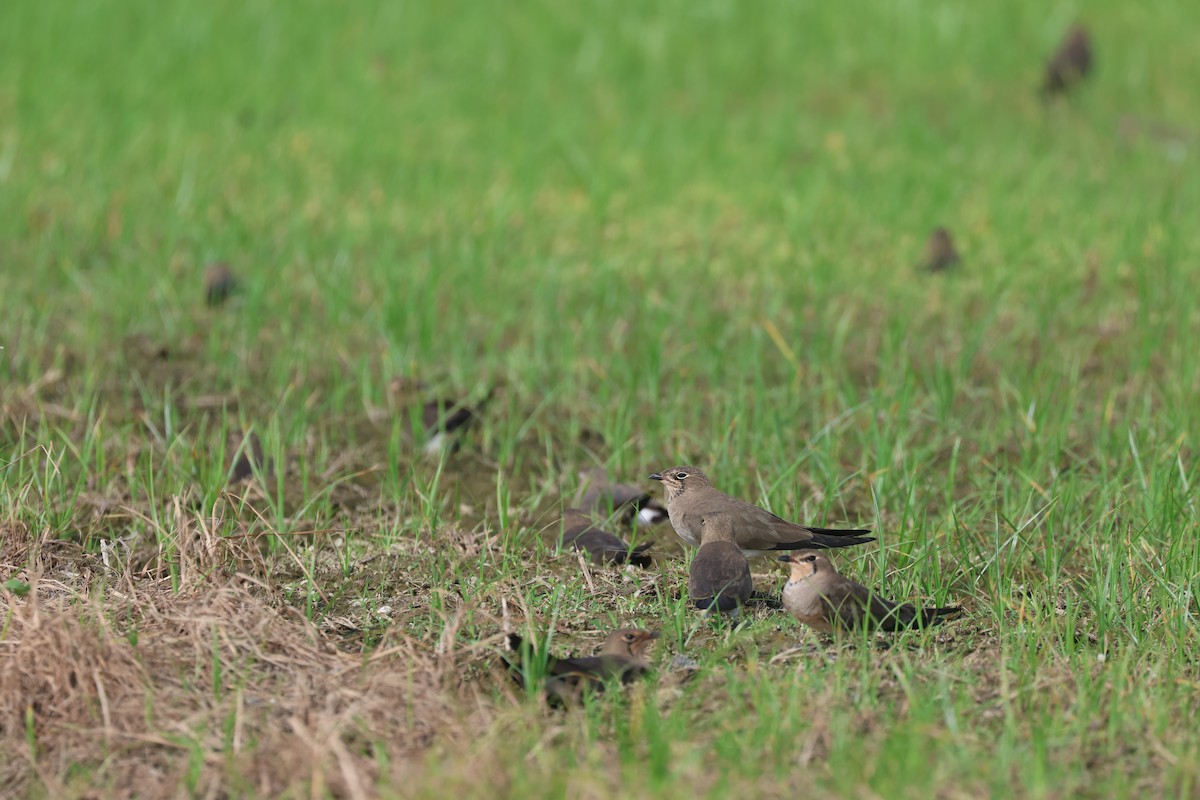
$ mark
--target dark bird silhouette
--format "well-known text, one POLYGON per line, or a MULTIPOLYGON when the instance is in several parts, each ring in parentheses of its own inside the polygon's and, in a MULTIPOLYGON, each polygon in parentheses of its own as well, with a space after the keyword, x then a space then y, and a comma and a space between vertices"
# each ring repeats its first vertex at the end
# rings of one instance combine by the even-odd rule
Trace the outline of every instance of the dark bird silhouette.
POLYGON ((938 227, 931 234, 927 242, 924 255, 920 267, 925 270, 931 272, 939 272, 947 270, 959 264, 960 257, 949 231, 943 227, 938 227))
POLYGON ((422 408, 422 422, 427 438, 423 448, 426 453, 436 453, 447 447, 454 453, 461 448, 460 435, 479 419, 476 409, 462 402, 444 398, 439 398, 425 402, 422 408))
POLYGON ((697 608, 725 613, 736 616, 741 606, 749 600, 754 591, 748 561, 736 542, 731 516, 725 513, 709 513, 702 518, 700 548, 690 567, 688 586, 689 595, 697 608))
POLYGON ((632 547, 616 535, 593 526, 591 519, 582 510, 573 508, 564 510, 562 522, 563 531, 561 539, 562 544, 587 553, 592 561, 599 564, 611 563, 616 564, 628 563, 642 568, 651 566, 651 557, 647 551, 651 546, 650 542, 642 543, 636 547, 632 547))
POLYGON ((214 307, 222 304, 227 300, 239 289, 239 283, 226 263, 215 262, 210 264, 205 268, 204 279, 207 306, 214 307))
POLYGON ((456 452, 462 448, 462 435, 480 419, 480 410, 496 396, 496 386, 492 386, 475 407, 463 399, 435 395, 425 381, 403 375, 390 380, 388 385, 389 401, 396 408, 407 409, 413 422, 414 432, 425 452, 434 455, 443 451, 456 452), (420 425, 420 431, 414 430, 420 425))
POLYGON ((261 440, 257 434, 251 433, 237 442, 240 449, 229 468, 228 486, 232 486, 242 482, 252 477, 256 468, 264 475, 271 473, 274 468, 274 461, 266 458, 261 440))
POLYGON ((1082 25, 1075 25, 1067 31, 1059 46, 1047 63, 1042 91, 1043 96, 1047 98, 1066 94, 1080 83, 1093 70, 1094 58, 1090 35, 1082 25))
POLYGON ((389 389, 393 396, 399 398, 400 404, 415 413, 419 405, 421 434, 424 438, 422 448, 426 454, 436 454, 442 451, 457 452, 461 447, 461 436, 480 419, 479 410, 492 400, 496 387, 491 388, 475 407, 463 399, 455 399, 444 396, 429 398, 429 386, 422 381, 400 376, 391 381, 389 389))

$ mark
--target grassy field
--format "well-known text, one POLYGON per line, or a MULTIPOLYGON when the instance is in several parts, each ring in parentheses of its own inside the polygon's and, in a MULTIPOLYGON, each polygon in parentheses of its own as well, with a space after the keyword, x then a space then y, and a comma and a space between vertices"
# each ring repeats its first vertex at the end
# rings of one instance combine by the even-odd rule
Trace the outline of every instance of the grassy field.
MULTIPOLYGON (((61 5, 11 0, 0 14, 0 591, 0 796, 380 796, 1200 797, 1198 535, 1200 104, 1192 3, 886 2, 440 3, 88 0, 61 5), (701 619, 685 600, 688 557, 668 526, 635 531, 659 556, 648 572, 589 565, 555 548, 556 520, 582 469, 601 463, 629 482, 676 463, 697 463, 726 491, 810 524, 874 528, 878 543, 837 554, 840 568, 892 596, 965 605, 965 616, 936 630, 836 644, 760 606, 736 624, 701 619), (563 714, 514 689, 497 667, 502 629, 552 634, 555 651, 590 652, 608 630, 628 623, 660 629, 655 678, 563 714), (458 454, 422 458, 393 379, 414 377, 457 397, 495 395, 458 454), (1043 61, 1075 19, 1091 26, 1099 67, 1083 90, 1049 105, 1037 96, 1043 61), (948 275, 917 271, 925 236, 938 224, 955 232, 964 263, 948 275), (235 487, 225 483, 238 436, 256 431, 276 466, 235 487), (244 289, 229 305, 206 308, 201 274, 212 260, 230 263, 244 289)), ((759 590, 778 592, 784 572, 766 558, 752 563, 759 590)))

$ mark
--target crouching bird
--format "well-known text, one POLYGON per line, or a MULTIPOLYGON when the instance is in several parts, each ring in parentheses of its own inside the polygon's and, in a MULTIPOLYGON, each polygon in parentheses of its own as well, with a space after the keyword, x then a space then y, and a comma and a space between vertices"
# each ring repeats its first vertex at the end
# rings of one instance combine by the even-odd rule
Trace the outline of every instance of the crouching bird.
POLYGON ((651 565, 653 559, 647 551, 653 543, 647 542, 632 547, 620 538, 610 532, 594 527, 588 515, 578 509, 566 509, 563 513, 562 523, 564 530, 562 536, 562 544, 587 553, 593 562, 599 564, 621 564, 626 563, 645 568, 651 565))
POLYGON ((606 471, 602 466, 579 472, 581 484, 574 500, 575 504, 586 511, 605 514, 619 513, 621 521, 631 522, 635 516, 643 523, 657 523, 667 519, 667 510, 648 493, 638 487, 610 480, 606 471))
POLYGON ((927 627, 939 624, 946 618, 961 611, 960 607, 920 608, 907 603, 897 604, 876 595, 866 588, 839 573, 827 557, 813 553, 782 555, 779 560, 791 564, 791 574, 782 592, 783 607, 804 624, 829 634, 864 628, 891 632, 916 627, 927 627))
MULTIPOLYGON (((426 438, 422 450, 428 455, 436 455, 444 449, 456 454, 461 448, 461 438, 465 431, 480 419, 480 409, 467 405, 464 401, 441 397, 426 401, 421 408, 421 418, 426 438)), ((480 403, 479 408, 489 403, 493 394, 490 390, 480 403)))
MULTIPOLYGON (((650 668, 647 651, 652 643, 661 636, 658 632, 632 628, 624 628, 610 632, 598 655, 579 657, 557 657, 548 653, 544 670, 544 692, 551 705, 577 704, 584 693, 589 691, 602 692, 607 681, 618 680, 623 684, 628 684, 644 675, 650 668)), ((528 660, 536 656, 533 647, 516 634, 510 633, 506 639, 512 655, 504 659, 510 673, 519 686, 525 687, 528 676, 537 669, 528 660)))
POLYGON ((688 586, 689 595, 696 607, 710 612, 722 612, 734 618, 753 593, 753 583, 747 559, 736 542, 732 518, 728 513, 714 512, 705 515, 701 520, 700 547, 690 567, 688 586))

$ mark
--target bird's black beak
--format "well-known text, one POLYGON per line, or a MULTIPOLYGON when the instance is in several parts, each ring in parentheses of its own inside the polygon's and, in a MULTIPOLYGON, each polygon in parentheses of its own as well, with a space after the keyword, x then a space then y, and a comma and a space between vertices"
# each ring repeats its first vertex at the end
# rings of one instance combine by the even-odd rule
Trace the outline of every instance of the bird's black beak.
POLYGON ((661 473, 655 473, 648 475, 649 479, 658 481, 662 481, 663 477, 661 473))
POLYGON ((652 640, 656 640, 660 638, 661 634, 658 630, 648 632, 648 638, 652 640))
POLYGON ((787 563, 791 563, 793 559, 790 555, 785 554, 778 557, 778 561, 787 563))

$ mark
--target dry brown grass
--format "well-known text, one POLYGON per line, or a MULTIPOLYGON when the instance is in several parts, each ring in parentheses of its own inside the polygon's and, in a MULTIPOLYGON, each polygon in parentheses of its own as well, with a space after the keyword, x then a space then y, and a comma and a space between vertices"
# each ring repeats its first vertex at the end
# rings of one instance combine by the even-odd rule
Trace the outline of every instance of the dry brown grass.
MULTIPOLYGON (((59 580, 33 575, 27 596, 0 591, 5 632, 0 660, 0 749, 8 755, 0 764, 0 784, 16 796, 45 791, 54 796, 169 797, 183 788, 206 797, 299 792, 356 798, 372 796, 393 777, 373 745, 386 741, 390 759, 418 756, 436 739, 452 741, 466 731, 473 693, 462 685, 462 664, 472 654, 445 645, 394 635, 368 658, 342 651, 296 609, 273 606, 248 575, 204 578, 204 571, 194 569, 177 592, 167 577, 125 575, 105 592, 84 593, 59 580)), ((2 563, 11 566, 18 555, 6 547, 2 563)))

